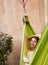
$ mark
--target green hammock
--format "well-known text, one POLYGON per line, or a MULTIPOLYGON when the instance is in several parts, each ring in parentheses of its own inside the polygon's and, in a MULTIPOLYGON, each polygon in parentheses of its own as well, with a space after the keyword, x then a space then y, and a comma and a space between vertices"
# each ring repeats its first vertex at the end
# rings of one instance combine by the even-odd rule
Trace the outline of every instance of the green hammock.
MULTIPOLYGON (((38 65, 39 64, 39 65, 43 65, 43 63, 44 63, 44 65, 48 65, 48 64, 45 63, 48 63, 47 60, 48 58, 47 57, 48 57, 48 51, 47 51, 47 48, 48 48, 48 39, 47 38, 48 38, 48 23, 47 26, 45 28, 44 32, 42 33, 41 39, 39 40, 38 45, 36 46, 35 52, 31 61, 31 60, 29 65, 38 65), (41 58, 43 59, 41 60, 41 58), (43 54, 45 54, 43 55, 43 54), (42 52, 42 53, 41 52, 42 52), (45 60, 46 59, 46 60, 45 60), (45 62, 44 62, 45 61, 45 62)), ((23 28, 22 48, 21 49, 20 65, 25 65, 23 64, 23 56, 26 55, 26 49, 25 49, 26 42, 25 39, 26 39, 26 36, 31 36, 37 34, 34 31, 29 22, 28 17, 26 16, 23 17, 23 19, 25 19, 24 26, 23 28)))
POLYGON ((38 43, 37 48, 36 46, 35 52, 32 59, 30 63, 30 65, 48 65, 48 60, 47 62, 48 58, 48 24, 47 24, 42 34, 41 38, 38 43))

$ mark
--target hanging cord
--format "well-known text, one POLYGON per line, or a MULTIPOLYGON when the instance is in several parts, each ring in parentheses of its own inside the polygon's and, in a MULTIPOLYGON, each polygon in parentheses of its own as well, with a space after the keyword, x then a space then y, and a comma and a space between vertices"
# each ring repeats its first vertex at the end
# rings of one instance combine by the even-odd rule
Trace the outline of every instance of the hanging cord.
POLYGON ((28 0, 18 0, 23 7, 24 11, 25 14, 26 12, 26 11, 25 7, 27 3, 28 0))

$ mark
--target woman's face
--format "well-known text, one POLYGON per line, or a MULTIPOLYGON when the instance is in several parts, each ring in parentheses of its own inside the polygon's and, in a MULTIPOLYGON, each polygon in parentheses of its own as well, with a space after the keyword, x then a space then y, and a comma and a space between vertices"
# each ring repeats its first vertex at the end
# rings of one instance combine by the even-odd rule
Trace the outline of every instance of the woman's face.
POLYGON ((32 38, 30 44, 31 49, 34 49, 36 47, 37 41, 35 38, 32 38))

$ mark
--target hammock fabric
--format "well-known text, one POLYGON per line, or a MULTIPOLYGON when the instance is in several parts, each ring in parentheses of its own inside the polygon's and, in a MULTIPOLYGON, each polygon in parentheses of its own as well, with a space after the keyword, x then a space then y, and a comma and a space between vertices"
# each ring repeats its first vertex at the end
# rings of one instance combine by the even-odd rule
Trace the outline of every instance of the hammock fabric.
MULTIPOLYGON (((45 28, 43 33, 42 34, 41 38, 38 43, 35 50, 34 54, 32 58, 32 60, 31 60, 29 65, 48 65, 48 60, 47 62, 48 58, 48 50, 47 52, 48 46, 48 23, 45 28)), ((26 55, 26 51, 25 47, 26 43, 25 38, 26 40, 26 36, 31 36, 36 34, 30 24, 28 20, 28 17, 26 16, 22 17, 26 19, 26 20, 23 27, 23 34, 22 43, 21 54, 20 61, 20 65, 24 65, 23 60, 23 56, 26 55)))
POLYGON ((41 37, 35 50, 35 52, 32 59, 30 63, 30 65, 48 65, 48 24, 47 24, 43 32, 41 37))

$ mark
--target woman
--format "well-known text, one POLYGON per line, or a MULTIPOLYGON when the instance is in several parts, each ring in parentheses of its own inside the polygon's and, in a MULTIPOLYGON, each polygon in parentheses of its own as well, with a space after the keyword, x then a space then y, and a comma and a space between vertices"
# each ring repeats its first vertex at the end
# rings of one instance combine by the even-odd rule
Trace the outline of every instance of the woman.
POLYGON ((23 59, 24 65, 29 65, 29 63, 31 60, 36 46, 39 40, 39 37, 37 36, 33 36, 31 37, 26 40, 30 42, 27 42, 27 46, 26 44, 28 50, 27 57, 24 56, 23 59))

